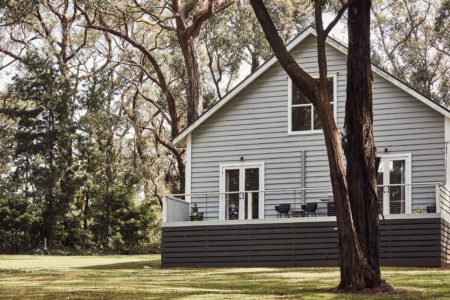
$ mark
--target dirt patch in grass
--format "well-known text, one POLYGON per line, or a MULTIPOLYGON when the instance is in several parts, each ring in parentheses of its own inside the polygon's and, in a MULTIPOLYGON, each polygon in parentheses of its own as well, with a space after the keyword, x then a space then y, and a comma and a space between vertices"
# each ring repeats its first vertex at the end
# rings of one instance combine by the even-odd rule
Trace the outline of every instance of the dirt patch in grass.
POLYGON ((75 274, 70 274, 65 273, 67 274, 39 274, 39 276, 37 276, 33 277, 34 280, 38 280, 55 279, 65 279, 81 277, 79 275, 75 274))
POLYGON ((406 289, 396 288, 387 283, 383 281, 382 285, 380 287, 376 288, 367 288, 359 290, 345 290, 337 288, 327 290, 327 292, 336 293, 336 294, 357 295, 364 295, 387 296, 399 296, 407 294, 407 293, 406 289))

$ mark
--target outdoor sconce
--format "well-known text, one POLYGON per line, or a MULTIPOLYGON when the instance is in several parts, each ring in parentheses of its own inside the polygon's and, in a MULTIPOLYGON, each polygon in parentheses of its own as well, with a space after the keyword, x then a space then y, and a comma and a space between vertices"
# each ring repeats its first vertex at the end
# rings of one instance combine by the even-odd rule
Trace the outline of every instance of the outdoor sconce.
POLYGON ((388 152, 388 148, 384 148, 384 152, 388 152))
POLYGON ((240 158, 240 161, 244 161, 244 157, 242 155, 240 158))

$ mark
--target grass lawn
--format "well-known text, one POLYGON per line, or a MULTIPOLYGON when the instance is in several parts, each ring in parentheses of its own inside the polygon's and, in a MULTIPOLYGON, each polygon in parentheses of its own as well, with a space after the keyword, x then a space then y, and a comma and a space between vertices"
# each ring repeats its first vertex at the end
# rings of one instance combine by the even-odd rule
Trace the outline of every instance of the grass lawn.
MULTIPOLYGON (((362 295, 337 295, 327 291, 337 285, 339 273, 337 268, 291 268, 287 269, 271 268, 190 269, 159 269, 160 259, 158 255, 126 256, 72 256, 68 257, 56 256, 6 256, 0 256, 0 299, 210 299, 361 299, 362 295), (152 269, 143 269, 147 265, 152 269)), ((450 299, 450 270, 435 269, 385 268, 382 275, 388 282, 396 287, 406 289, 405 293, 395 297, 400 299, 450 299)), ((363 296, 367 299, 395 298, 393 296, 363 296)))

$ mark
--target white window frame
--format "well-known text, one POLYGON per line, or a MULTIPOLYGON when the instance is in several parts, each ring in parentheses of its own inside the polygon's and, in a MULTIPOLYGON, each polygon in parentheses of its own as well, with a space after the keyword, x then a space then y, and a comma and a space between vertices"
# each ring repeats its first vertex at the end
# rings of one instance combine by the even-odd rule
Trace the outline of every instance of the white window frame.
MULTIPOLYGON (((405 185, 406 183, 405 190, 405 214, 412 214, 412 185, 411 187, 412 179, 412 157, 411 153, 388 153, 390 154, 382 153, 378 154, 381 159, 380 164, 383 163, 383 160, 398 160, 405 159, 405 185)), ((389 198, 385 197, 384 190, 383 186, 383 214, 387 215, 390 214, 389 198)), ((389 173, 384 170, 384 174, 383 184, 386 184, 389 176, 389 173)))
MULTIPOLYGON (((314 115, 314 106, 311 104, 306 104, 294 105, 294 107, 304 106, 311 105, 312 109, 311 110, 311 119, 312 125, 311 130, 299 131, 292 131, 292 106, 293 108, 292 101, 292 91, 293 85, 292 81, 290 77, 288 77, 288 135, 299 135, 316 134, 323 133, 323 129, 313 129, 314 115)), ((338 72, 334 73, 328 73, 327 76, 329 78, 333 78, 333 110, 334 118, 337 125, 337 107, 338 101, 337 92, 337 88, 338 72)), ((319 78, 319 74, 309 74, 314 78, 319 78)))
MULTIPOLYGON (((265 187, 265 162, 240 162, 242 163, 220 164, 219 171, 219 189, 220 193, 219 202, 219 220, 225 220, 225 195, 224 197, 225 189, 225 170, 230 169, 239 169, 241 175, 241 169, 252 168, 259 168, 259 190, 263 191, 265 187)), ((264 192, 259 192, 259 219, 264 219, 264 192)), ((240 175, 240 189, 245 188, 244 177, 240 175)), ((242 205, 241 209, 245 208, 242 205)), ((242 189, 240 192, 244 192, 242 189)))

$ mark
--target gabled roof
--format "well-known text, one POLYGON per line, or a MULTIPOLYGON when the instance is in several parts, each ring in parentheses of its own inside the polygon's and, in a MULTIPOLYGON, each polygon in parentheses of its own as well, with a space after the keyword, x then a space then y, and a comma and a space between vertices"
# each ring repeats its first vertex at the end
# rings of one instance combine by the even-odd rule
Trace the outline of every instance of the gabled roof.
MULTIPOLYGON (((274 56, 273 56, 256 70, 256 71, 247 77, 231 90, 224 97, 205 112, 193 123, 182 131, 179 135, 174 138, 173 143, 177 145, 184 141, 188 134, 194 130, 210 117, 223 106, 231 100, 251 83, 277 62, 279 60, 274 56)), ((372 63, 372 72, 385 79, 425 104, 450 119, 450 111, 403 82, 386 71, 377 66, 372 63)), ((289 52, 304 40, 310 35, 317 36, 316 31, 312 26, 309 26, 285 46, 289 52)), ((346 55, 347 55, 347 47, 329 36, 326 41, 328 45, 329 45, 346 55)))

